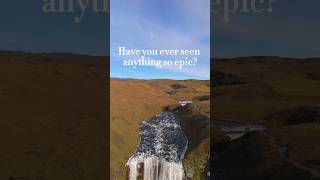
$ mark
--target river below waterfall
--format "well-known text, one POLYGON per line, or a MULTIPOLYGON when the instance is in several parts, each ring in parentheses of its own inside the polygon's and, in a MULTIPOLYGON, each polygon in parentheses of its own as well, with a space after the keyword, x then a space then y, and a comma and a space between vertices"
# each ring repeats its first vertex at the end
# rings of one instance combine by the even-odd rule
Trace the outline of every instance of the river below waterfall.
POLYGON ((214 124, 220 128, 222 132, 223 132, 232 140, 236 140, 240 138, 246 134, 246 133, 254 131, 262 131, 266 129, 266 128, 264 125, 260 124, 239 123, 237 122, 224 120, 218 119, 214 119, 214 124))
POLYGON ((140 141, 137 147, 135 154, 128 160, 127 165, 130 173, 128 174, 129 180, 183 180, 185 176, 184 170, 182 165, 182 161, 186 152, 188 145, 188 141, 180 125, 180 120, 175 113, 168 111, 163 111, 162 113, 151 118, 143 122, 140 126, 140 141))

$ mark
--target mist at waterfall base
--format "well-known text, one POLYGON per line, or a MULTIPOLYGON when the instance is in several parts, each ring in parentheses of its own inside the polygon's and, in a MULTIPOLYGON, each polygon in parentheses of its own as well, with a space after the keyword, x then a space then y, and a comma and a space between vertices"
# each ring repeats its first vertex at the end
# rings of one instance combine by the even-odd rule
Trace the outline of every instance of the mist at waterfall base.
POLYGON ((182 163, 188 144, 187 139, 181 128, 179 119, 173 112, 165 111, 159 115, 155 116, 148 120, 143 122, 140 127, 140 141, 137 147, 135 154, 128 160, 127 165, 129 169, 129 180, 184 180, 185 175, 182 163))

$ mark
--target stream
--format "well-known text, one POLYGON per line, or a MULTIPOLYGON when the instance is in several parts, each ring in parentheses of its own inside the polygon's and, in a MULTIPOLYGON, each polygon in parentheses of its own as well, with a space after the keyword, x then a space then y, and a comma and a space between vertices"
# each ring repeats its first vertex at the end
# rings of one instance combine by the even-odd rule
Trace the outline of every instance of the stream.
POLYGON ((240 123, 232 121, 225 120, 219 119, 214 119, 214 124, 220 128, 222 132, 223 132, 232 140, 236 140, 240 138, 246 134, 247 133, 253 131, 262 131, 266 129, 266 128, 264 125, 260 124, 252 124, 240 123))
POLYGON ((180 120, 175 113, 168 111, 163 111, 163 112, 145 121, 144 120, 140 126, 140 140, 135 153, 127 162, 127 166, 129 170, 128 176, 129 180, 183 180, 185 176, 184 170, 182 165, 182 161, 186 152, 188 145, 188 141, 180 125, 180 120))

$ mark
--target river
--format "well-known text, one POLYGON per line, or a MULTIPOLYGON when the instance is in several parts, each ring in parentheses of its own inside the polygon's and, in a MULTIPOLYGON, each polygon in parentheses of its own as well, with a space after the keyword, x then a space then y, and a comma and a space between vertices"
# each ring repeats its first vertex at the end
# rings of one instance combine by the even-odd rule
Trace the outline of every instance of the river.
POLYGON ((129 175, 128 173, 129 180, 182 180, 186 177, 183 169, 182 162, 188 146, 188 141, 180 125, 180 120, 175 113, 168 111, 163 111, 163 112, 143 122, 140 126, 140 141, 137 147, 135 154, 128 160, 127 165, 129 169, 129 175))
POLYGON ((240 138, 246 134, 247 133, 253 131, 262 131, 266 129, 266 128, 264 125, 260 124, 256 124, 240 123, 233 121, 224 120, 220 119, 214 119, 214 124, 220 128, 222 132, 224 132, 231 140, 235 140, 240 138))

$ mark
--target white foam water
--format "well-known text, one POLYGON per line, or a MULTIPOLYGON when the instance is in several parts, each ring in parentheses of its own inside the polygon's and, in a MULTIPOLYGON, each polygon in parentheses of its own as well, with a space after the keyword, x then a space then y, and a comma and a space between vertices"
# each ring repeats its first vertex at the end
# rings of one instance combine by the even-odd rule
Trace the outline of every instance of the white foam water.
POLYGON ((188 141, 181 128, 179 119, 173 112, 166 111, 142 123, 140 127, 140 142, 134 155, 128 160, 127 165, 129 172, 128 176, 129 180, 183 180, 185 175, 182 164, 182 160, 187 149, 188 141))
POLYGON ((181 162, 175 163, 177 162, 169 162, 163 159, 156 157, 148 157, 146 158, 142 158, 132 159, 128 162, 129 170, 129 180, 183 180, 184 178, 184 170, 181 162))

